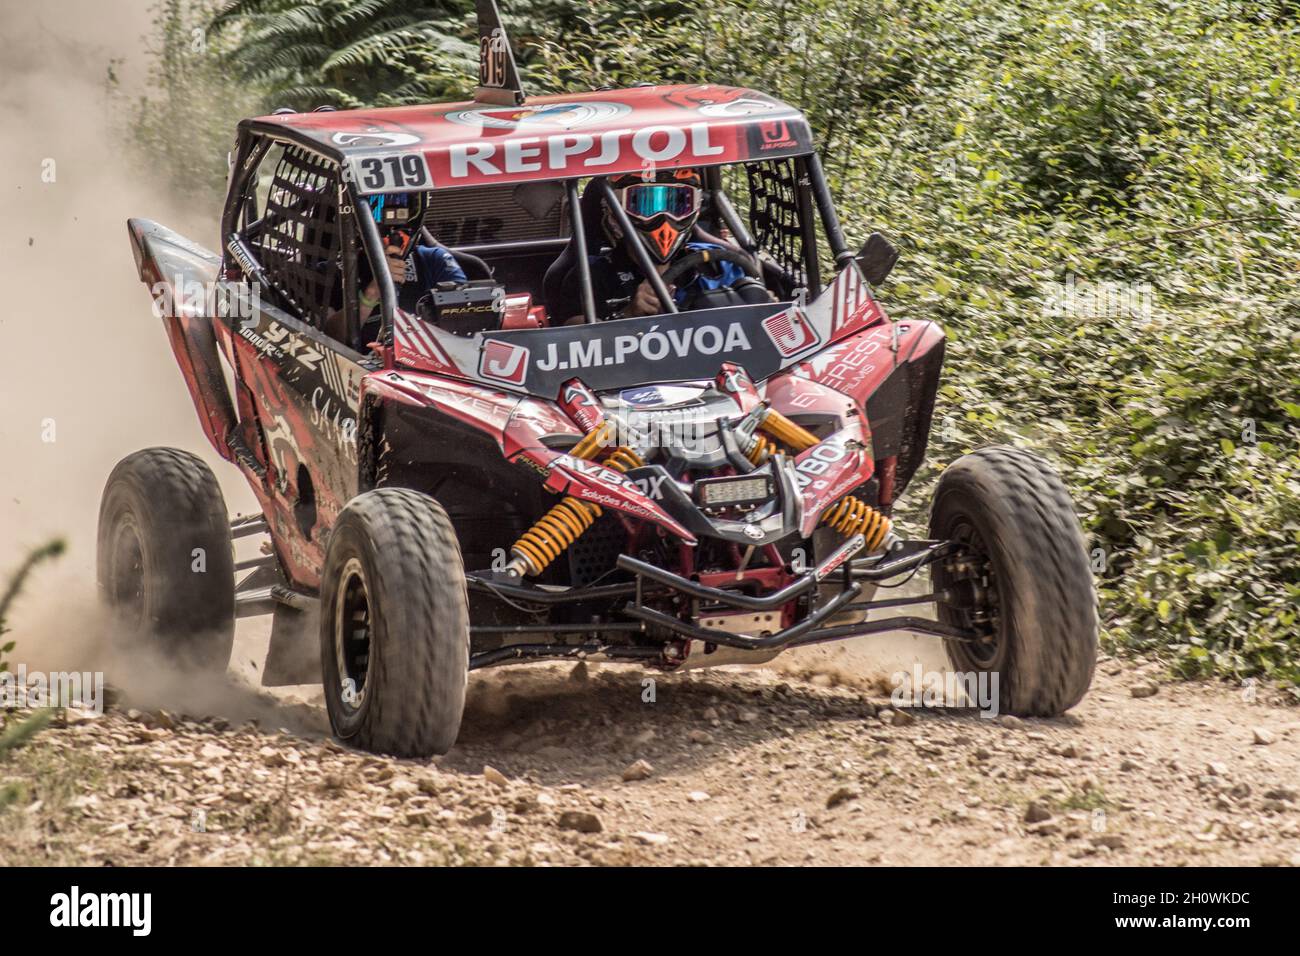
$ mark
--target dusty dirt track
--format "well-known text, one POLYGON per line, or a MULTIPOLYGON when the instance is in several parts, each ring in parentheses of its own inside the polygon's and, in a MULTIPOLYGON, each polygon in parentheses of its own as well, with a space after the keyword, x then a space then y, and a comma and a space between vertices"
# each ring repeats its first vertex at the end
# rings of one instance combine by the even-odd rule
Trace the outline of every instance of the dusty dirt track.
POLYGON ((320 707, 234 687, 227 704, 259 718, 253 723, 120 705, 99 719, 73 714, 0 767, 0 786, 17 795, 0 817, 0 861, 99 864, 1013 864, 1300 865, 1300 713, 1221 686, 1163 683, 1154 697, 1133 698, 1131 687, 1152 683, 1151 669, 1105 660, 1091 696, 1062 720, 997 722, 958 711, 892 711, 881 693, 835 684, 824 674, 802 679, 774 671, 710 672, 657 679, 655 703, 643 702, 643 673, 622 668, 538 666, 475 677, 462 738, 450 754, 432 762, 399 761, 347 751, 329 739, 320 707))

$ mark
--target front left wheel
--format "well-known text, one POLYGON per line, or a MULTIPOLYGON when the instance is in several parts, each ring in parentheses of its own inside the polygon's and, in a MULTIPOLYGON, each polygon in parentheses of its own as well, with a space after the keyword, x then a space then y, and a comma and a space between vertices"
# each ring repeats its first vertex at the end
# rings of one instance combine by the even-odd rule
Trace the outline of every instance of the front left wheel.
POLYGON ((386 488, 360 494, 344 508, 331 531, 321 581, 321 656, 327 709, 335 735, 361 749, 402 757, 426 757, 446 753, 457 739, 465 701, 469 653, 469 622, 465 577, 459 545, 448 515, 434 499, 410 489, 386 488))

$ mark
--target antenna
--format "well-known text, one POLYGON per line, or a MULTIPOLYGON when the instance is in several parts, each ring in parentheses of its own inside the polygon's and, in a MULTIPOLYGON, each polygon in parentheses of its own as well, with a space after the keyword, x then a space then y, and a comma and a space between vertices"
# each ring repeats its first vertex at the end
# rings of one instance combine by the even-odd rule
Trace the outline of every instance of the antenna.
POLYGON ((476 9, 479 29, 479 83, 475 93, 475 101, 505 106, 515 106, 523 104, 526 97, 519 77, 512 50, 495 0, 476 0, 476 9))

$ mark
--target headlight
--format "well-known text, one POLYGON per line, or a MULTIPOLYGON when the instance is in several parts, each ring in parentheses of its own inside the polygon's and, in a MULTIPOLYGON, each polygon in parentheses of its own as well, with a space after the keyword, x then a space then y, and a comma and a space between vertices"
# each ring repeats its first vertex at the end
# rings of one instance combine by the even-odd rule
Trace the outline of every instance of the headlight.
POLYGON ((717 510, 755 505, 771 499, 773 493, 772 478, 768 475, 757 475, 702 479, 695 483, 694 490, 697 504, 704 510, 717 510))

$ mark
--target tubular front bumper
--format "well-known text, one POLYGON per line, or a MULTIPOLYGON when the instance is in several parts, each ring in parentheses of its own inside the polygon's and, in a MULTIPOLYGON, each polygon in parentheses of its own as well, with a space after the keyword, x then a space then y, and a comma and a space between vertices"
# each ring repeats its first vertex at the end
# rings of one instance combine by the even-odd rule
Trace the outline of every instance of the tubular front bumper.
POLYGON ((863 588, 859 582, 881 582, 907 574, 946 555, 952 547, 948 542, 917 540, 899 542, 884 555, 852 560, 862 545, 858 537, 847 542, 814 569, 802 573, 778 590, 764 596, 712 587, 624 554, 617 559, 617 567, 633 577, 632 581, 581 588, 546 588, 493 572, 468 572, 468 587, 509 603, 542 609, 627 598, 627 603, 616 612, 631 620, 557 624, 553 622, 471 626, 471 635, 504 640, 504 646, 471 655, 470 669, 504 663, 546 659, 590 658, 674 666, 681 661, 666 657, 666 645, 638 643, 634 637, 656 630, 661 638, 668 636, 749 651, 779 651, 792 647, 898 630, 929 634, 953 640, 972 640, 972 635, 937 621, 910 615, 824 627, 837 614, 923 604, 950 599, 946 592, 854 603, 863 588), (665 597, 682 596, 696 610, 700 604, 752 612, 777 611, 812 592, 833 573, 841 576, 842 588, 834 598, 789 627, 755 636, 705 627, 649 606, 648 601, 663 606, 665 597), (581 643, 554 642, 560 636, 581 637, 581 643), (540 638, 549 643, 508 643, 540 638))
POLYGON ((964 631, 934 620, 905 616, 827 627, 819 625, 844 611, 861 611, 941 600, 945 595, 930 594, 875 602, 852 603, 862 590, 857 581, 882 581, 914 570, 941 557, 950 548, 946 542, 923 541, 901 542, 900 553, 858 563, 848 559, 861 547, 860 536, 842 546, 818 567, 806 572, 782 588, 770 594, 758 596, 708 586, 627 555, 618 557, 617 567, 636 576, 636 597, 621 610, 625 615, 693 640, 748 650, 772 650, 896 630, 925 633, 956 640, 970 639, 964 631), (788 628, 754 637, 705 627, 645 606, 641 596, 646 582, 669 589, 690 598, 744 610, 759 611, 779 609, 814 589, 819 583, 838 571, 844 578, 843 588, 836 597, 788 628))

